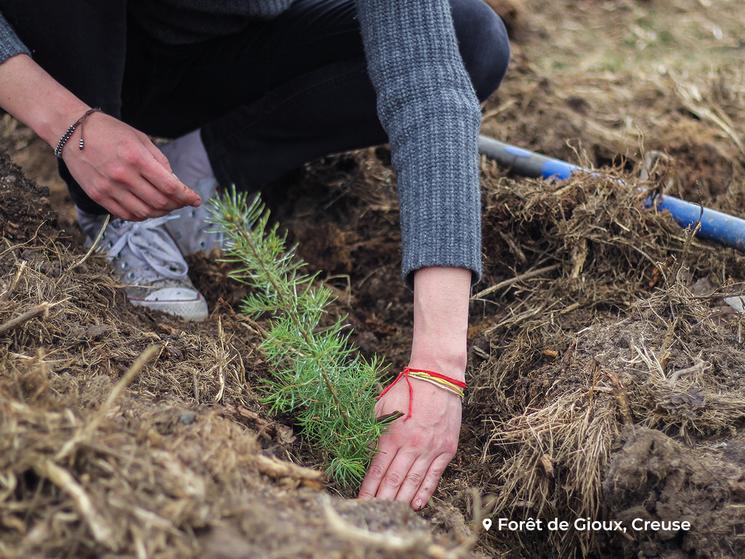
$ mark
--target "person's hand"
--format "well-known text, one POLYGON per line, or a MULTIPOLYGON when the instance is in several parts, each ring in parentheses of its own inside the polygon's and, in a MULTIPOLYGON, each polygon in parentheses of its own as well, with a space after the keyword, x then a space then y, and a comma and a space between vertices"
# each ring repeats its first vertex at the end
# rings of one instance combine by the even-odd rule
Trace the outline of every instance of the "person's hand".
MULTIPOLYGON (((425 506, 434 492, 444 471, 456 452, 461 424, 462 404, 458 396, 424 381, 410 378, 413 389, 413 412, 410 418, 402 417, 393 422, 379 441, 378 451, 369 468, 359 493, 360 498, 379 498, 406 502, 417 511, 425 506)), ((402 379, 380 399, 376 407, 376 414, 380 416, 400 411, 406 414, 409 408, 409 392, 406 379, 402 379)))
MULTIPOLYGON (((412 416, 399 418, 389 426, 379 442, 378 451, 369 468, 359 493, 360 498, 394 499, 408 503, 417 511, 425 506, 437 487, 442 474, 456 452, 462 416, 462 404, 459 396, 424 381, 409 376, 413 389, 412 416)), ((414 277, 414 329, 409 367, 433 371, 464 382, 467 359, 466 349, 471 272, 467 269, 440 267, 430 267, 417 270, 414 277)), ((409 389, 405 378, 401 378, 377 403, 376 410, 378 417, 399 411, 407 415, 409 408, 409 389)))
POLYGON ((70 172, 90 198, 110 212, 115 217, 137 221, 165 215, 178 208, 188 205, 198 206, 201 202, 200 197, 185 185, 174 175, 166 158, 147 136, 128 125, 108 115, 101 113, 92 113, 85 122, 85 148, 79 151, 75 135, 63 151, 63 158, 70 172))
MULTIPOLYGON (((146 135, 112 117, 102 113, 92 113, 85 122, 85 149, 78 149, 79 129, 63 150, 63 158, 72 175, 91 198, 117 217, 132 220, 140 220, 164 215, 175 209, 188 205, 198 206, 201 202, 200 197, 175 177, 166 158, 146 135)), ((54 147, 73 121, 81 117, 90 107, 55 80, 28 55, 20 54, 0 63, 0 107, 33 129, 45 142, 54 147)))

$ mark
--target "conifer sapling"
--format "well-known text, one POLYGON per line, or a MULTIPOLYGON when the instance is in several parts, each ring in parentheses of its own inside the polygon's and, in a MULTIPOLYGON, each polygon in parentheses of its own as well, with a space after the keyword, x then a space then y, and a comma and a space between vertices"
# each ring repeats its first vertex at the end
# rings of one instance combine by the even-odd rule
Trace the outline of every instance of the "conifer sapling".
POLYGON ((387 425, 400 416, 396 415, 376 421, 374 410, 381 364, 377 356, 370 360, 363 357, 350 342, 351 330, 345 326, 345 316, 330 319, 328 308, 333 301, 332 291, 318 281, 318 274, 303 273, 306 264, 295 254, 297 245, 287 248, 285 235, 279 233, 277 224, 269 225, 270 215, 257 193, 250 201, 246 193, 237 193, 234 188, 211 201, 212 222, 226 235, 227 244, 225 261, 236 265, 230 277, 253 287, 253 292, 243 301, 241 312, 256 318, 267 317, 270 323, 260 347, 272 369, 272 375, 264 381, 265 402, 274 413, 294 412, 302 434, 315 442, 328 458, 328 474, 342 485, 349 487, 360 482, 373 455, 377 441, 387 425))

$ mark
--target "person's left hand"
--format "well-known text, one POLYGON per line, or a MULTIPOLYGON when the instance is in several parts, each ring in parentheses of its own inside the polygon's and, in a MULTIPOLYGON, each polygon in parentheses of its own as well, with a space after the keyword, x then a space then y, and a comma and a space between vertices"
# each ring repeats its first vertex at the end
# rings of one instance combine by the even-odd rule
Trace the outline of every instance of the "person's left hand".
MULTIPOLYGON (((376 498, 402 501, 410 504, 413 509, 419 510, 425 506, 434 492, 445 469, 456 453, 462 417, 462 404, 458 396, 424 381, 410 378, 413 388, 413 412, 410 418, 403 417, 393 422, 379 441, 378 452, 372 462, 359 492, 359 498, 376 498)), ((406 414, 409 404, 409 392, 406 379, 402 379, 380 399, 376 407, 377 417, 400 411, 406 414)))

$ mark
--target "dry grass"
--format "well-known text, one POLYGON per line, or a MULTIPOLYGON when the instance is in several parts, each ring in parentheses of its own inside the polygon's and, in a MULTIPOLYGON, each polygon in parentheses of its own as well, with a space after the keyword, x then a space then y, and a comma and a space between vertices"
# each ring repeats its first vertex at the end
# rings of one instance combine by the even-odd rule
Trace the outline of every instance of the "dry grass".
MULTIPOLYGON (((739 56, 745 12, 736 3, 713 4, 693 1, 550 4, 526 1, 523 16, 515 20, 517 43, 509 79, 485 110, 485 133, 557 157, 592 166, 609 166, 625 171, 626 190, 613 181, 581 176, 560 186, 508 178, 490 162, 484 162, 486 295, 474 304, 475 368, 466 420, 482 444, 483 469, 479 482, 489 495, 487 512, 512 518, 543 517, 612 516, 623 503, 608 511, 602 485, 623 429, 654 428, 682 442, 677 452, 692 454, 711 437, 734 438, 745 415, 745 392, 742 388, 742 319, 721 304, 725 293, 742 293, 745 263, 739 253, 697 241, 666 218, 640 209, 645 192, 657 190, 741 215, 745 197, 745 157, 741 124, 745 118, 745 80, 739 56), (665 154, 647 180, 637 180, 652 149, 665 154)), ((578 548, 584 553, 599 543, 583 533, 522 536, 514 548, 571 556, 578 548)))
MULTIPOLYGON (((485 359, 472 377, 469 422, 482 424, 484 474, 481 481, 492 496, 486 507, 494 516, 554 518, 604 517, 602 483, 622 427, 637 425, 658 429, 693 446, 707 436, 734 433, 736 424, 745 418, 745 392, 740 384, 745 357, 738 349, 743 319, 723 308, 723 294, 741 291, 745 270, 742 255, 695 240, 666 216, 643 210, 641 202, 650 183, 627 178, 627 189, 610 179, 586 176, 555 186, 505 178, 490 164, 486 164, 486 227, 501 234, 487 239, 488 273, 501 288, 477 299, 475 306, 484 318, 475 328, 488 350, 480 350, 485 359)), ((598 543, 596 535, 571 531, 550 533, 546 542, 561 556, 569 556, 578 548, 584 555, 598 543)))
MULTIPOLYGON (((511 455, 494 474, 505 481, 499 488, 498 497, 487 505, 493 514, 501 516, 507 513, 516 518, 592 517, 598 519, 601 508, 600 487, 612 444, 618 434, 618 422, 616 406, 612 396, 605 393, 613 390, 605 383, 584 390, 555 396, 546 404, 527 409, 523 414, 511 418, 503 424, 493 425, 491 437, 485 449, 487 460, 493 444, 511 455)), ((569 553, 576 546, 575 535, 569 532, 557 535, 558 541, 552 543, 562 554, 569 553)), ((587 552, 587 546, 583 545, 583 552, 587 552)))

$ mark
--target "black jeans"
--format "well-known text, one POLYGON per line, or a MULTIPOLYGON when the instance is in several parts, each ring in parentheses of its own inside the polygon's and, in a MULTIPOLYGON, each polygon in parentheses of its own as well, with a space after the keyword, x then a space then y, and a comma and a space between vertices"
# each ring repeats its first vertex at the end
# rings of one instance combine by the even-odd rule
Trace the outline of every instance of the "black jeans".
MULTIPOLYGON (((384 143, 387 139, 377 117, 375 94, 367 72, 354 0, 296 0, 288 11, 272 21, 253 21, 240 33, 197 44, 173 46, 159 43, 129 21, 121 112, 124 121, 149 134, 162 137, 175 137, 199 128, 219 184, 235 184, 240 189, 256 190, 308 161, 324 155, 384 143)), ((509 54, 508 36, 500 18, 481 0, 450 0, 462 57, 478 96, 483 101, 497 88, 507 69, 509 54)), ((103 212, 74 181, 69 181, 72 198, 81 209, 96 213, 103 212)))

